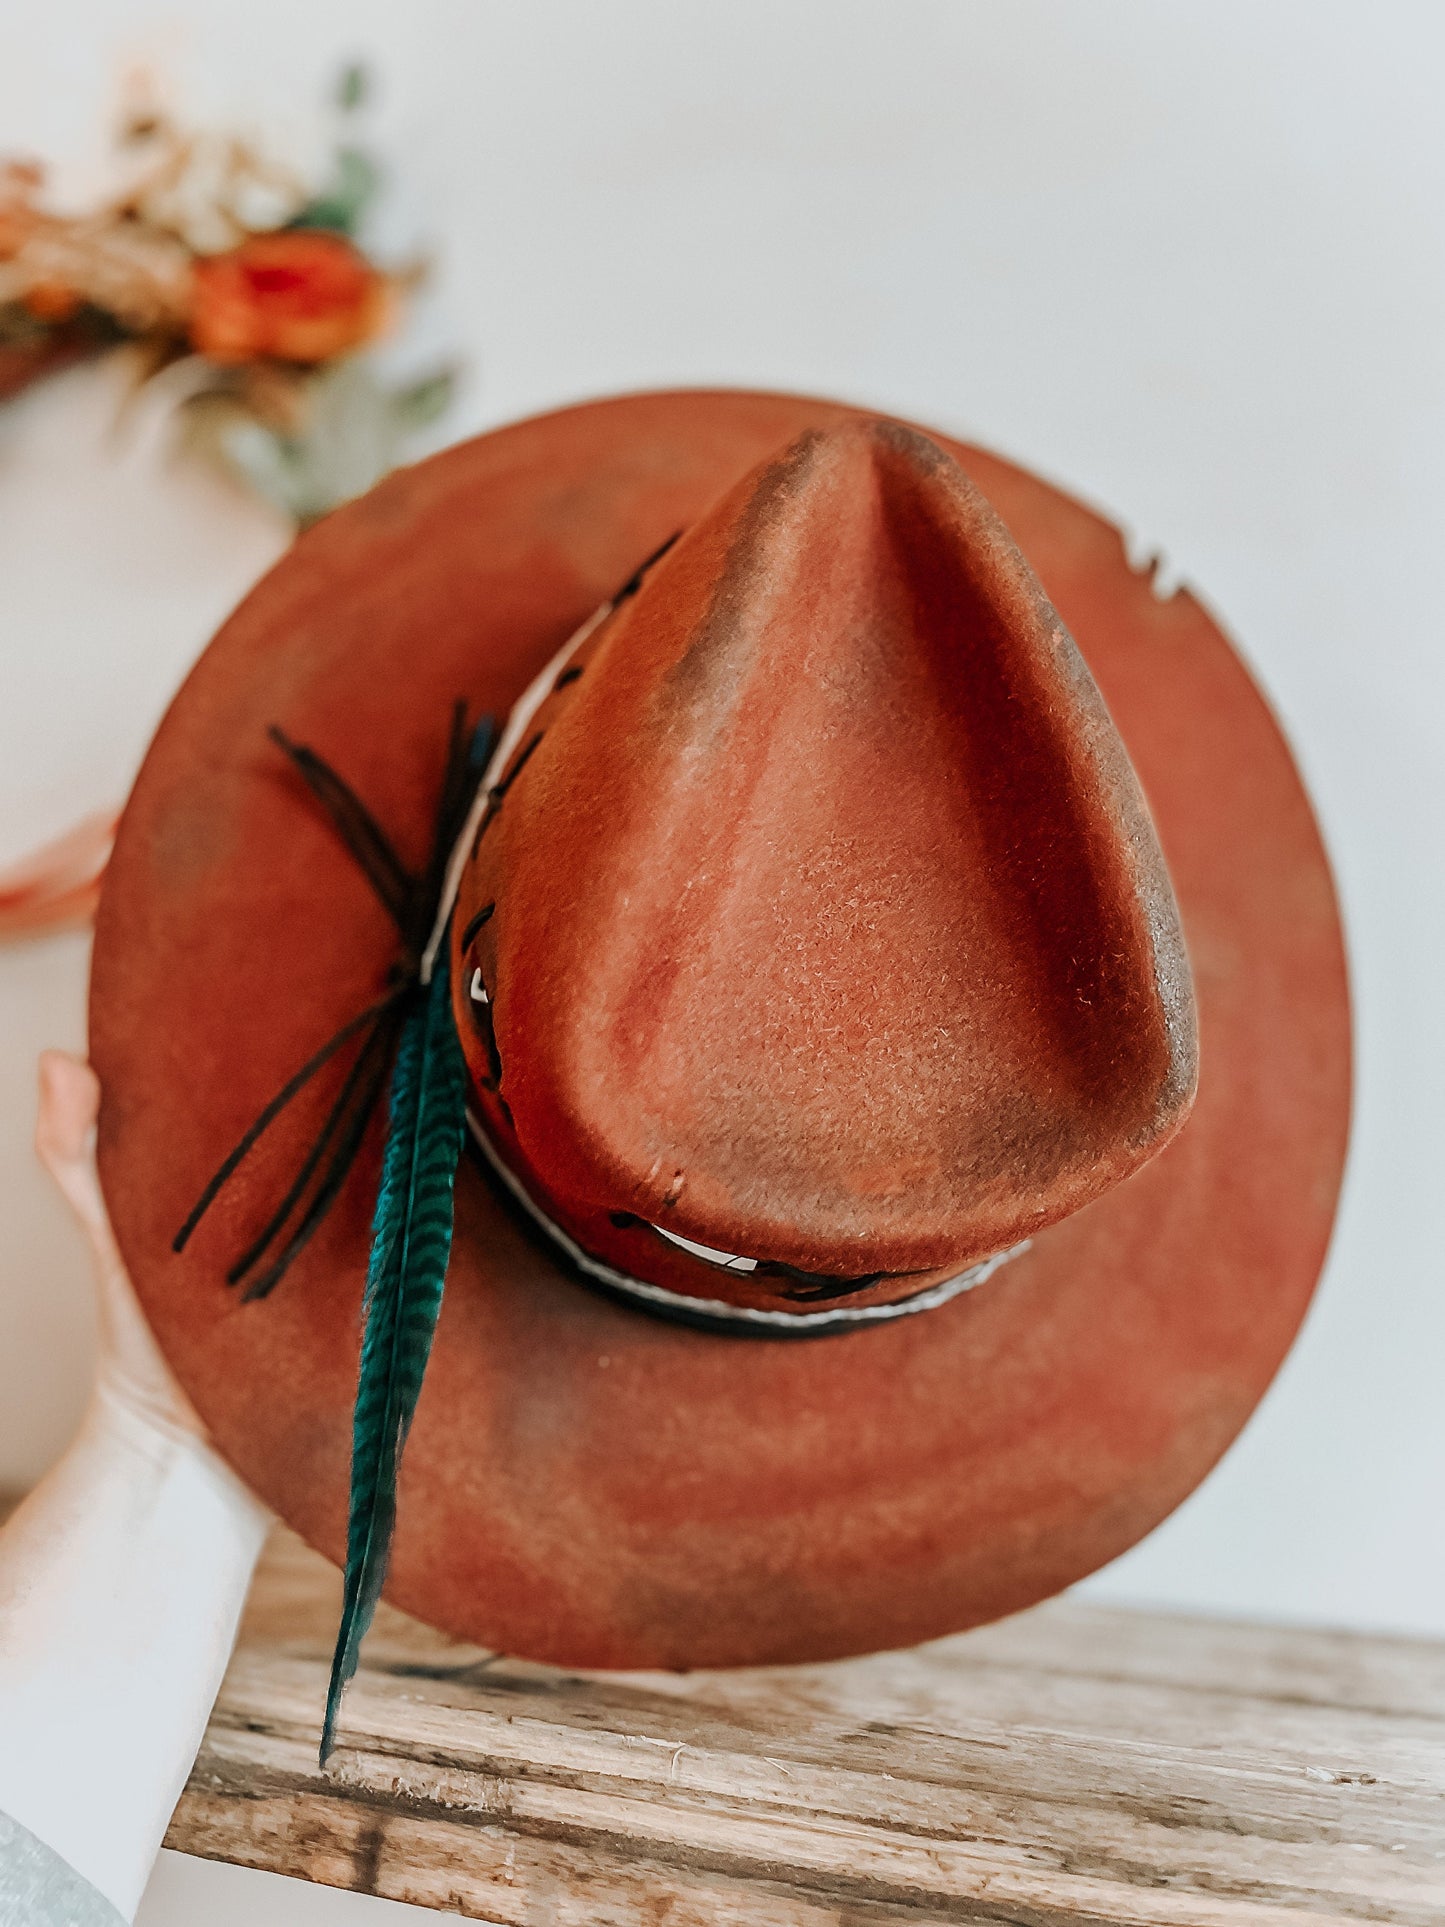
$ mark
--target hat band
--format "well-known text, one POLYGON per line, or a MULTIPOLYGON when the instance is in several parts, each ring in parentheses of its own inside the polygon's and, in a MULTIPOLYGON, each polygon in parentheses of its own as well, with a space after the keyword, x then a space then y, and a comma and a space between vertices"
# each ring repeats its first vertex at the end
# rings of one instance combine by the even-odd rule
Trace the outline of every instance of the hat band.
POLYGON ((520 744, 526 726, 556 684, 557 676, 572 656, 621 605, 635 595, 647 573, 679 539, 680 530, 663 542, 636 570, 623 586, 603 602, 572 632, 514 703, 504 726, 493 743, 487 763, 449 852, 428 940, 421 954, 419 973, 421 983, 429 983, 443 945, 457 897, 468 853, 476 844, 500 793, 499 780, 520 744))
POLYGON ((468 1106, 467 1123, 471 1140, 510 1198, 583 1280, 660 1316, 747 1336, 772 1337, 813 1336, 879 1325, 941 1306, 984 1282, 1030 1246, 1028 1240, 983 1259, 951 1277, 901 1299, 868 1306, 836 1306, 809 1312, 792 1312, 739 1306, 723 1301, 680 1293, 619 1271, 589 1253, 543 1210, 493 1145, 476 1113, 468 1106))

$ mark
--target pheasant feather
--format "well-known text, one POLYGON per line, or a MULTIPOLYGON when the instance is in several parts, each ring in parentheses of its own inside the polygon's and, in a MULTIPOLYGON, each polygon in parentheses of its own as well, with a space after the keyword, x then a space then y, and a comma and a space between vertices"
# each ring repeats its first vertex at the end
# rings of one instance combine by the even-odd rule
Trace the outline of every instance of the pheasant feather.
POLYGON ((406 1438, 417 1403, 440 1309, 453 1231, 453 1188, 465 1132, 465 1066, 450 1007, 448 973, 443 955, 429 984, 419 987, 404 1022, 394 1067, 382 1177, 375 1212, 363 1316, 364 1327, 354 1412, 349 1526, 342 1616, 332 1667, 321 1747, 323 1765, 332 1749, 342 1692, 357 1668, 359 1649, 382 1590, 395 1518, 397 1474, 406 1438))

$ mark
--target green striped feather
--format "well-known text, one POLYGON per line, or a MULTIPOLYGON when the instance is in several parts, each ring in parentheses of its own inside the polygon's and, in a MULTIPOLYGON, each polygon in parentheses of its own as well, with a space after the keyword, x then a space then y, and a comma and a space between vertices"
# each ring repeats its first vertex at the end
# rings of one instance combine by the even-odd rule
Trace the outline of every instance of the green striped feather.
POLYGON ((320 1754, 323 1766, 334 1746, 336 1720, 344 1687, 356 1671, 359 1649, 382 1590, 395 1519, 397 1474, 403 1448, 419 1396, 440 1309, 452 1238, 454 1181, 465 1135, 465 1067, 451 1009, 444 957, 427 987, 420 989, 404 1023, 394 1067, 382 1178, 376 1206, 364 1307, 364 1328, 354 1413, 350 1503, 343 1611, 333 1660, 320 1754))

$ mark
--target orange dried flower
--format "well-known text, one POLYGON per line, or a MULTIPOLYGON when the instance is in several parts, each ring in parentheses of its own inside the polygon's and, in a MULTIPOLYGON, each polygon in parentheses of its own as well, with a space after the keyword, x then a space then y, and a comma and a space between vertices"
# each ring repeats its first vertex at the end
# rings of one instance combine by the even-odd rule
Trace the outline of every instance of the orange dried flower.
POLYGON ((32 317, 47 324, 61 324, 73 318, 82 305, 82 297, 75 289, 60 281, 38 281, 30 285, 22 297, 24 306, 32 317))
POLYGON ((351 243, 335 233, 301 229, 254 235, 231 251, 198 259, 194 271, 190 340, 197 351, 217 362, 238 363, 264 358, 311 364, 326 361, 361 346, 385 328, 390 308, 390 284, 351 243))

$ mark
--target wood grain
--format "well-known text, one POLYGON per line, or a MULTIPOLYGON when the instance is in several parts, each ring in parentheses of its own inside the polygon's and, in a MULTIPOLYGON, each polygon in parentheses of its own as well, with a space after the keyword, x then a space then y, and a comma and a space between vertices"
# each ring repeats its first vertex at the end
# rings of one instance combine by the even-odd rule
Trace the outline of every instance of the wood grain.
POLYGON ((384 1608, 344 1712, 341 1742, 327 1775, 316 1768, 316 1746, 339 1597, 339 1575, 288 1535, 276 1535, 258 1576, 239 1645, 167 1843, 179 1849, 517 1927, 735 1927, 855 1927, 884 1922, 1007 1922, 1013 1927, 1316 1927, 1365 1920, 1434 1927, 1445 1921, 1445 1645, 1135 1613, 1059 1601, 992 1628, 911 1651, 825 1666, 678 1676, 569 1674, 460 1647, 384 1608))

